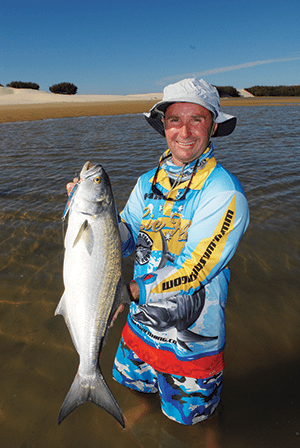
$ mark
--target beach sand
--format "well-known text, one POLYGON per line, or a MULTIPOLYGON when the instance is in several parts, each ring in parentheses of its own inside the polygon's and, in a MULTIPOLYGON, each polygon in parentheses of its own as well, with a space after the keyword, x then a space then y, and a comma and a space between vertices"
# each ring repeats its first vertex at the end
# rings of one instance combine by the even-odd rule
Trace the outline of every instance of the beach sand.
MULTIPOLYGON (((29 121, 56 118, 107 115, 134 114, 141 113, 149 111, 154 104, 162 99, 162 93, 158 93, 131 95, 67 95, 55 94, 29 89, 16 89, 0 87, 0 123, 22 121, 29 121)), ((258 106, 300 104, 300 97, 242 97, 240 98, 225 98, 221 99, 221 106, 258 106)))
POLYGON ((74 103, 56 103, 38 104, 0 105, 0 123, 22 121, 27 121, 40 120, 54 118, 77 117, 87 116, 110 115, 135 114, 148 111, 157 101, 125 101, 94 102, 74 103))

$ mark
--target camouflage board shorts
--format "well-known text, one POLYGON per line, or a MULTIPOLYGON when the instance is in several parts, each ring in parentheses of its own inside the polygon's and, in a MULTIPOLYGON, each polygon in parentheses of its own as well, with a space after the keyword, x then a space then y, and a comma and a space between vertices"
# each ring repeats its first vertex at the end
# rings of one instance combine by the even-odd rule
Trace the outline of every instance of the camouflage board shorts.
POLYGON ((198 379, 157 372, 148 364, 140 360, 136 354, 126 346, 122 338, 118 348, 113 368, 113 378, 121 384, 139 392, 150 393, 154 393, 159 392, 162 411, 168 418, 184 425, 193 425, 210 417, 213 413, 219 404, 222 385, 223 371, 209 378, 203 379, 198 379))

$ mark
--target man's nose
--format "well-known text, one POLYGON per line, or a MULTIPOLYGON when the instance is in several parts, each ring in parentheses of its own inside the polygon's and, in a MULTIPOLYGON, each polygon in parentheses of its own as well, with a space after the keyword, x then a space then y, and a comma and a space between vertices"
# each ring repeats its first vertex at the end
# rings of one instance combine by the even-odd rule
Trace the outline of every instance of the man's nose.
POLYGON ((190 129, 188 124, 183 124, 180 128, 180 136, 185 138, 189 136, 190 134, 190 129))

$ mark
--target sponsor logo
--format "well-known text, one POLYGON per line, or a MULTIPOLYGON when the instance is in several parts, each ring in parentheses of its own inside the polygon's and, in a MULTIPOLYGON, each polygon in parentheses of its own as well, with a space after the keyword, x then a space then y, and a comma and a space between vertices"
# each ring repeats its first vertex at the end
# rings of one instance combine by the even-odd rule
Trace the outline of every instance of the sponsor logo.
POLYGON ((200 271, 202 270, 206 263, 210 258, 216 247, 218 242, 221 240, 229 228, 234 214, 233 210, 228 210, 226 215, 220 232, 211 240, 202 256, 200 258, 197 264, 194 265, 192 272, 189 276, 184 276, 178 277, 173 280, 163 282, 162 287, 163 291, 168 290, 181 285, 192 282, 196 280, 200 271))
POLYGON ((165 338, 161 336, 158 336, 152 333, 148 330, 144 328, 134 321, 133 322, 140 330, 146 334, 151 338, 158 341, 163 342, 171 343, 176 345, 176 341, 172 339, 165 338))
MULTIPOLYGON (((186 241, 187 239, 187 232, 191 224, 191 220, 185 223, 184 224, 180 213, 173 213, 167 223, 165 219, 161 218, 156 219, 149 219, 141 224, 140 230, 150 231, 154 232, 158 232, 163 229, 167 227, 171 227, 172 228, 168 231, 169 239, 177 233, 179 242, 186 241)), ((153 218, 153 216, 149 207, 147 207, 144 212, 143 219, 148 217, 153 218)))

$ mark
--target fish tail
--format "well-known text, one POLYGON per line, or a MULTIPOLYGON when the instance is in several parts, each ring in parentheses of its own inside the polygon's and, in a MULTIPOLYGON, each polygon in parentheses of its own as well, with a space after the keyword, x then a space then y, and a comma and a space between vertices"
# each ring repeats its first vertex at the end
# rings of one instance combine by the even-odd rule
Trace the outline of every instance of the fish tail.
POLYGON ((125 426, 122 413, 105 380, 99 368, 92 377, 88 379, 84 379, 77 373, 60 410, 58 418, 58 425, 77 407, 87 401, 90 401, 101 407, 113 416, 124 428, 125 426))

